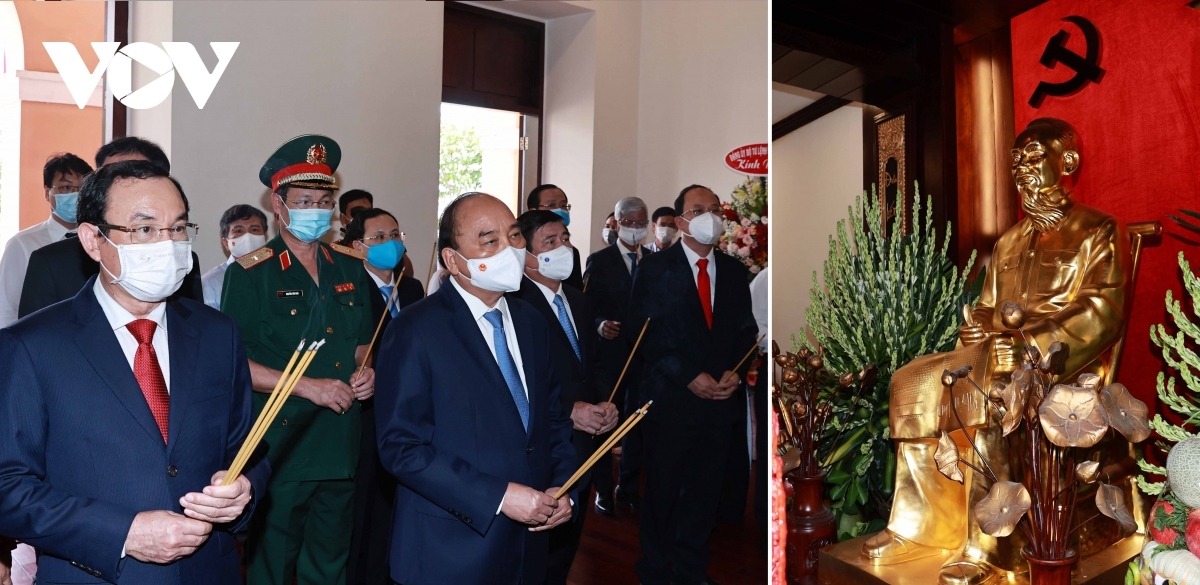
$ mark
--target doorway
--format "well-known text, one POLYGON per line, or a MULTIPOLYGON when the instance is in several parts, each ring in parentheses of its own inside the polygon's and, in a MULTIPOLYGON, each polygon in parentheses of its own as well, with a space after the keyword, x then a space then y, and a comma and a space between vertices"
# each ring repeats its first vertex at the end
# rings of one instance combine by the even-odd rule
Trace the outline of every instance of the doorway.
POLYGON ((473 191, 486 192, 504 201, 517 216, 521 211, 521 194, 524 190, 522 171, 524 144, 522 129, 524 116, 517 112, 447 103, 441 104, 441 125, 438 218, 449 203, 460 194, 473 191))

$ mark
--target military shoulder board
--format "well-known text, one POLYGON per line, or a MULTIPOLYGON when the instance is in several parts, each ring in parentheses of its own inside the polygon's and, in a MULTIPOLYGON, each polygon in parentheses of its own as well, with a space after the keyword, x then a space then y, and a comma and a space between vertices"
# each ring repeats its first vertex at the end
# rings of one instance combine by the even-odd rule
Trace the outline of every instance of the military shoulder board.
POLYGON ((274 251, 269 247, 263 247, 246 254, 236 260, 245 269, 251 268, 273 257, 274 251))
POLYGON ((333 243, 329 246, 336 252, 361 260, 365 260, 365 254, 353 248, 336 243, 333 243))

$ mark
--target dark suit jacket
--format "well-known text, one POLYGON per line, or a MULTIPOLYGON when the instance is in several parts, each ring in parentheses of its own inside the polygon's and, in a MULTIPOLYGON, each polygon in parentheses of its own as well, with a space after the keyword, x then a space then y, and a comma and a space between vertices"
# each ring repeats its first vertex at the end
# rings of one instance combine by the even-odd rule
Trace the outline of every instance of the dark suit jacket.
MULTIPOLYGON (((424 288, 419 280, 402 274, 397 284, 396 299, 396 305, 402 309, 422 299, 425 295, 424 288)), ((383 316, 386 302, 379 287, 375 283, 374 279, 369 279, 371 286, 370 294, 373 323, 379 323, 379 319, 383 316)), ((383 325, 380 331, 385 331, 392 320, 390 313, 384 319, 383 325)))
MULTIPOLYGON (((549 325, 551 342, 548 348, 561 384, 560 404, 565 415, 569 416, 575 402, 579 401, 596 404, 607 400, 608 393, 597 386, 593 373, 596 356, 596 334, 588 335, 588 330, 594 327, 594 320, 587 297, 580 291, 564 284, 562 290, 567 300, 583 358, 582 363, 576 356, 558 319, 557 309, 548 302, 539 287, 530 278, 523 278, 520 290, 506 295, 512 298, 518 298, 538 310, 549 325)), ((572 430, 572 441, 577 453, 577 467, 590 457, 598 445, 593 435, 580 430, 572 430)), ((590 471, 577 482, 581 486, 587 486, 590 478, 590 471)))
POLYGON ((449 282, 432 295, 405 309, 384 335, 377 370, 376 408, 381 462, 398 480, 390 560, 392 579, 405 585, 460 583, 540 583, 544 579, 549 546, 546 532, 530 532, 527 527, 497 513, 509 481, 543 490, 562 485, 575 470, 576 455, 570 441, 571 422, 559 405, 560 387, 551 358, 542 348, 550 344, 550 327, 536 310, 520 300, 508 299, 521 353, 529 400, 529 431, 525 430, 501 372, 463 297, 449 282))
MULTIPOLYGON (((719 380, 725 371, 732 369, 757 340, 757 325, 753 315, 748 283, 748 271, 741 263, 718 250, 715 254, 716 278, 712 285, 715 291, 712 330, 707 326, 691 267, 680 242, 641 261, 631 296, 628 319, 639 324, 648 318, 652 319, 639 350, 645 364, 639 388, 639 396, 656 401, 648 416, 653 420, 669 420, 673 423, 708 424, 732 424, 745 415, 745 397, 741 388, 728 399, 719 401, 700 399, 686 387, 702 371, 719 380)), ((638 331, 622 328, 622 337, 636 337, 638 331)), ((744 379, 750 364, 748 359, 737 373, 744 379)))
MULTIPOLYGON (((633 343, 643 323, 628 316, 629 298, 634 279, 625 265, 623 255, 628 251, 618 243, 604 248, 591 254, 588 259, 585 277, 587 284, 586 293, 594 312, 595 318, 590 333, 597 339, 598 355, 597 382, 610 390, 616 383, 633 347, 633 343), (606 320, 621 322, 623 335, 612 340, 603 339, 597 332, 600 323, 606 320), (626 338, 624 333, 632 330, 633 338, 626 338)), ((631 374, 637 370, 639 360, 636 356, 622 383, 625 388, 636 376, 631 374)), ((648 248, 642 247, 639 267, 650 254, 648 248)), ((624 396, 618 391, 618 399, 624 396)))
MULTIPOLYGON (((77 238, 69 238, 51 244, 34 251, 31 255, 23 286, 21 298, 18 307, 18 317, 23 317, 55 303, 75 297, 90 278, 100 272, 99 264, 86 254, 77 238)), ((193 251, 193 268, 186 276, 180 288, 169 300, 187 298, 203 303, 203 293, 199 259, 193 251)))
POLYGON ((582 290, 583 286, 583 273, 581 267, 580 253, 579 253, 578 249, 572 247, 573 257, 573 269, 571 275, 562 282, 578 290, 582 290))
MULTIPOLYGON (((114 332, 95 296, 91 281, 74 297, 0 331, 0 532, 39 549, 38 583, 227 584, 242 580, 233 532, 249 520, 251 506, 233 526, 218 525, 197 553, 165 566, 120 557, 133 517, 140 512, 154 510, 181 512, 179 498, 209 485, 212 474, 229 466, 252 424, 250 375, 238 329, 231 319, 198 302, 184 300, 167 303, 170 373, 169 437, 166 445, 114 332)), ((257 494, 263 494, 269 471, 262 460, 246 472, 257 494)))

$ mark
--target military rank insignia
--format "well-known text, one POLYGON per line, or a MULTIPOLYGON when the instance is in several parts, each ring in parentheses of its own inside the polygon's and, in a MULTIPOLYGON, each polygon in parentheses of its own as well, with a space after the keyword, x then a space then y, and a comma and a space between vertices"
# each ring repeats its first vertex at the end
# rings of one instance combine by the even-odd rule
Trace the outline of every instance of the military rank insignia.
POLYGON ((274 254, 274 250, 266 246, 245 254, 236 260, 244 269, 248 269, 261 263, 266 260, 271 258, 274 254))
POLYGON ((351 292, 355 290, 355 287, 353 283, 344 283, 340 284, 335 284, 334 287, 335 292, 340 294, 347 292, 351 292))

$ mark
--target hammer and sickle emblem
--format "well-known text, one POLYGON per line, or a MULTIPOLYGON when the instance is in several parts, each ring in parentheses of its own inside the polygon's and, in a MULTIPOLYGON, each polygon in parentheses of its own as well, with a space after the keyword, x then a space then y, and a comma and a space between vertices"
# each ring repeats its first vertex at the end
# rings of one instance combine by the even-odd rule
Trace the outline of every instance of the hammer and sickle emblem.
POLYGON ((1097 29, 1091 22, 1080 16, 1071 15, 1062 19, 1077 25, 1084 35, 1086 47, 1085 55, 1081 56, 1065 47, 1069 35, 1065 30, 1061 30, 1050 39, 1039 62, 1047 68, 1052 68, 1059 62, 1076 73, 1072 78, 1060 83, 1040 81, 1028 103, 1033 107, 1039 108, 1046 96, 1066 96, 1078 91, 1089 82, 1099 82, 1106 71, 1098 66, 1100 47, 1100 41, 1097 29))

